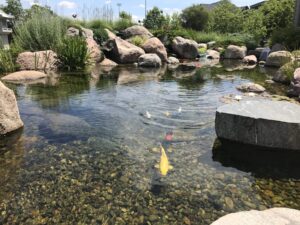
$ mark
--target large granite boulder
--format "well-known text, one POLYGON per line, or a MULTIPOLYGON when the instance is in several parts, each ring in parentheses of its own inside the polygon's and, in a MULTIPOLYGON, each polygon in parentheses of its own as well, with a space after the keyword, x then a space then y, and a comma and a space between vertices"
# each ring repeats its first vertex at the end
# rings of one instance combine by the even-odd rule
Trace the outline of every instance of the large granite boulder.
POLYGON ((42 79, 47 77, 47 75, 45 73, 37 71, 18 71, 20 72, 15 72, 7 75, 1 78, 2 80, 10 82, 21 82, 32 81, 42 79))
POLYGON ((280 67, 287 63, 292 61, 293 59, 293 57, 291 53, 287 51, 278 51, 276 52, 272 52, 268 57, 266 61, 266 66, 279 67, 280 67))
POLYGON ((172 43, 172 47, 174 52, 181 58, 190 59, 195 59, 198 55, 198 45, 195 41, 187 39, 180 37, 175 37, 172 43))
POLYGON ((117 38, 109 40, 106 44, 105 46, 108 58, 109 58, 118 63, 124 64, 133 63, 137 62, 140 56, 145 54, 144 50, 122 39, 117 37, 117 38))
POLYGON ((141 55, 138 60, 138 65, 142 67, 160 67, 162 64, 162 62, 159 56, 158 58, 158 55, 154 54, 143 54, 145 55, 141 55))
POLYGON ((162 62, 167 62, 168 58, 167 53, 167 51, 164 45, 158 38, 154 37, 149 39, 142 45, 142 47, 146 53, 152 53, 156 54, 161 58, 162 62))
POLYGON ((284 208, 272 208, 274 209, 270 209, 263 211, 258 211, 254 210, 235 213, 226 215, 213 223, 210 225, 295 225, 300 224, 300 212, 299 210, 284 208))
POLYGON ((19 111, 16 99, 14 92, 8 88, 1 82, 0 83, 0 135, 4 135, 20 128, 24 125, 20 117, 19 112, 19 111))
POLYGON ((145 38, 150 38, 154 36, 143 26, 137 25, 133 25, 135 26, 132 26, 126 29, 122 32, 124 38, 126 39, 137 36, 141 36, 145 38))
POLYGON ((86 40, 88 51, 90 55, 90 61, 93 63, 97 63, 101 62, 104 58, 104 56, 101 50, 100 51, 100 47, 97 43, 93 38, 87 37, 86 40))
POLYGON ((108 39, 115 39, 117 37, 114 33, 109 30, 110 29, 105 28, 104 30, 106 31, 108 35, 108 39))
POLYGON ((43 71, 48 70, 56 70, 58 65, 57 54, 51 50, 46 50, 48 51, 27 52, 20 53, 17 58, 16 63, 20 66, 20 70, 39 70, 43 71))
POLYGON ((236 103, 225 105, 218 108, 216 114, 215 126, 217 135, 219 138, 251 145, 279 149, 300 150, 300 105, 282 101, 276 101, 258 100, 256 101, 243 101, 236 103))
POLYGON ((247 51, 247 48, 244 46, 240 47, 240 46, 233 45, 229 45, 225 51, 225 55, 224 58, 229 59, 244 59, 246 55, 247 51))

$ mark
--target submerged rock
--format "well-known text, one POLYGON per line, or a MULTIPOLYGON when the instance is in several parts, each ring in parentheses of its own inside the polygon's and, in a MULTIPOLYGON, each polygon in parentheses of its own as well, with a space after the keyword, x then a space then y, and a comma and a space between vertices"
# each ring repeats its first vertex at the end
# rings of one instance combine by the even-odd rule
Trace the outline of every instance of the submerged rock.
POLYGON ((257 63, 257 59, 255 55, 251 55, 244 57, 243 62, 250 65, 253 65, 257 63))
POLYGON ((274 209, 270 209, 263 211, 258 211, 254 210, 235 213, 227 215, 212 223, 212 225, 293 225, 300 224, 300 212, 299 210, 284 208, 272 208, 274 209))
POLYGON ((0 135, 3 135, 11 132, 16 130, 20 128, 24 125, 20 117, 19 112, 19 111, 16 99, 14 92, 8 88, 1 82, 0 83, 0 135))
POLYGON ((179 64, 180 62, 177 58, 173 57, 169 57, 168 59, 168 63, 171 64, 179 64))
POLYGON ((243 101, 239 103, 235 103, 219 107, 216 113, 216 118, 215 123, 217 136, 220 138, 252 145, 256 146, 281 149, 300 150, 300 120, 298 115, 300 114, 300 106, 298 105, 287 102, 272 101, 266 100, 261 100, 257 101, 243 101))
POLYGON ((220 53, 218 51, 212 50, 207 50, 207 58, 210 59, 220 59, 220 53))

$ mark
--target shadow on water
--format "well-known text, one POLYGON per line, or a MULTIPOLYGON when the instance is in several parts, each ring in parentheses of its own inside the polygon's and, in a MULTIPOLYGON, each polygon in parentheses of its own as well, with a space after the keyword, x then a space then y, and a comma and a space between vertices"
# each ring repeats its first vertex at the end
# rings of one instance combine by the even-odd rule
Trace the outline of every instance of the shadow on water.
POLYGON ((300 152, 294 151, 283 150, 277 149, 278 150, 269 149, 247 145, 242 144, 224 140, 221 141, 217 139, 214 144, 213 151, 213 160, 221 163, 225 167, 232 167, 245 172, 250 172, 254 176, 258 178, 290 178, 299 179, 300 177, 299 170, 300 172, 300 166, 299 162, 300 156, 300 152))

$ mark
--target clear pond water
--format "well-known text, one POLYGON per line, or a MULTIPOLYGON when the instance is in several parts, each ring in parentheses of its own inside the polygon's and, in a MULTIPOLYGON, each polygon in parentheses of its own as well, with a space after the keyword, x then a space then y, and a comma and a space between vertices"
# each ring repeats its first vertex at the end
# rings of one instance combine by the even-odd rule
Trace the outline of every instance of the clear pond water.
POLYGON ((275 71, 267 71, 262 68, 238 70, 229 63, 225 68, 220 66, 194 69, 188 66, 177 68, 164 68, 157 70, 143 70, 133 67, 120 67, 113 70, 93 70, 92 76, 83 74, 65 74, 41 83, 21 85, 6 84, 16 92, 21 116, 25 124, 25 129, 0 140, 0 224, 188 224, 209 224, 220 217, 229 213, 244 210, 256 209, 261 210, 272 207, 287 207, 300 209, 300 192, 299 155, 289 158, 267 151, 262 154, 256 153, 242 145, 223 147, 217 142, 214 127, 214 121, 216 108, 223 104, 221 97, 225 95, 243 95, 234 88, 244 82, 253 81, 265 85, 270 93, 282 94, 284 90, 283 86, 263 83, 275 71), (170 162, 174 168, 165 176, 161 176, 155 166, 160 158, 159 147, 161 143, 166 149, 170 162), (172 140, 165 141, 166 133, 173 133, 172 140), (151 115, 150 120, 144 116, 147 110, 151 115), (219 79, 220 75, 226 75, 225 79, 219 79))

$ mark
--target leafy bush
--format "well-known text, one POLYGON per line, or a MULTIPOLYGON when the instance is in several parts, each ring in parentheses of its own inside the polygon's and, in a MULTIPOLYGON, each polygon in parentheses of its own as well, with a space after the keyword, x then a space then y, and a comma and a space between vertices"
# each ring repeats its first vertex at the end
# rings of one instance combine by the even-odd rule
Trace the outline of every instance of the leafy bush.
POLYGON ((56 50, 60 64, 60 67, 69 70, 79 70, 84 69, 87 64, 89 59, 89 55, 88 50, 85 39, 81 37, 67 37, 65 38, 64 38, 60 46, 56 50))
POLYGON ((189 28, 200 31, 204 29, 206 26, 209 18, 209 14, 205 8, 200 4, 196 5, 193 5, 183 10, 181 15, 182 21, 184 27, 189 28))
POLYGON ((97 44, 101 45, 109 39, 108 34, 105 29, 101 28, 97 28, 99 29, 95 29, 93 30, 94 34, 94 38, 97 43, 97 44))
POLYGON ((54 49, 60 44, 64 35, 66 31, 66 27, 63 25, 62 21, 59 17, 48 14, 44 14, 39 13, 32 15, 32 17, 23 22, 19 22, 16 26, 15 31, 14 41, 16 45, 21 47, 22 49, 32 51, 36 51, 54 49))
POLYGON ((261 41, 267 34, 267 29, 265 25, 264 26, 265 21, 264 20, 264 16, 261 10, 249 10, 244 13, 245 20, 244 18, 243 27, 243 29, 244 33, 248 33, 253 35, 254 38, 257 43, 261 41))
POLYGON ((131 20, 125 19, 120 19, 116 21, 113 25, 114 30, 120 31, 124 30, 129 27, 133 26, 134 24, 131 20))
POLYGON ((107 28, 107 29, 111 30, 113 29, 112 24, 106 21, 102 20, 91 20, 93 21, 89 21, 86 25, 86 27, 91 29, 94 30, 107 28))
POLYGON ((290 26, 288 27, 279 29, 272 33, 270 40, 271 43, 269 44, 273 45, 277 43, 279 43, 285 46, 287 49, 292 50, 299 49, 300 45, 300 30, 293 27, 294 26, 290 26))
POLYGON ((130 41, 131 43, 139 47, 140 47, 146 42, 147 38, 140 36, 135 36, 131 38, 130 41))

